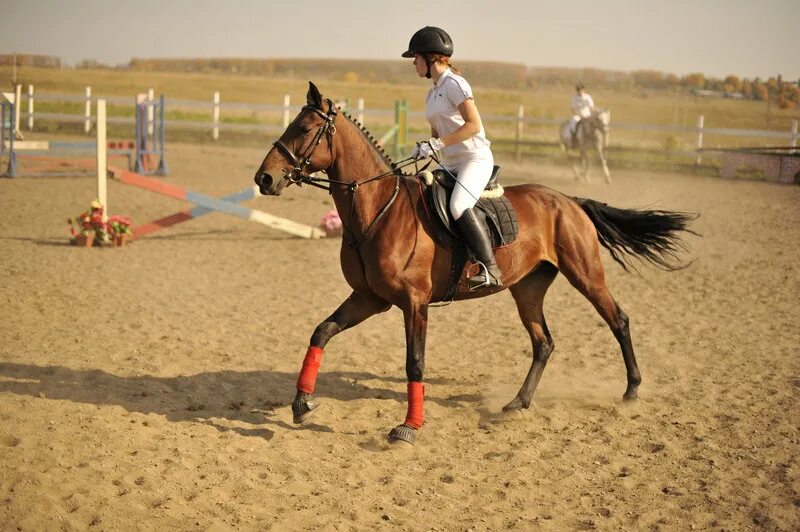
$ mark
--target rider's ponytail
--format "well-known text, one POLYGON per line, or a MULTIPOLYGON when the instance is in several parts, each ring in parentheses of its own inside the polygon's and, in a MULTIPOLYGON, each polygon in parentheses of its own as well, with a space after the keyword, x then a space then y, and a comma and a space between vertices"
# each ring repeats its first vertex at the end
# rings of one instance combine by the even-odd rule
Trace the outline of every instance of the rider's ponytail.
POLYGON ((461 71, 450 62, 450 57, 440 54, 428 54, 429 61, 432 63, 442 63, 446 65, 456 74, 461 75, 461 71))

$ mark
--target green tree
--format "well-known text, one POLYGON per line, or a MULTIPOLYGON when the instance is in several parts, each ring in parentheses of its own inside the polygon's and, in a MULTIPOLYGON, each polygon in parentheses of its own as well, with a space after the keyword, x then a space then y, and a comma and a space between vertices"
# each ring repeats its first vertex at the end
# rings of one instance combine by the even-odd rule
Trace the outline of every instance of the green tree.
POLYGON ((756 79, 753 83, 753 97, 757 100, 765 101, 769 98, 769 93, 766 85, 765 85, 756 79))
POLYGON ((690 88, 702 89, 705 85, 705 77, 703 73, 692 73, 687 75, 682 78, 682 84, 690 88))
POLYGON ((747 79, 743 79, 741 89, 742 94, 747 98, 752 99, 754 96, 753 82, 747 79))
POLYGON ((737 76, 733 75, 728 75, 724 80, 723 87, 726 92, 742 92, 742 81, 737 76))
POLYGON ((666 77, 662 72, 650 70, 639 70, 631 73, 635 85, 645 88, 663 88, 667 86, 666 77))
POLYGON ((667 86, 672 87, 678 86, 680 84, 680 80, 678 76, 674 74, 668 74, 665 79, 665 82, 667 86))

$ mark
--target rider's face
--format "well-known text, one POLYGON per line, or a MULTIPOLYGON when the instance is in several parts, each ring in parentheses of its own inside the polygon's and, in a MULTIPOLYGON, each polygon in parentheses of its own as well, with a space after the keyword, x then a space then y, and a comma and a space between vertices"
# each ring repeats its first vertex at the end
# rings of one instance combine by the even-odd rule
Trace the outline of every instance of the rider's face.
POLYGON ((415 54, 413 63, 416 69, 417 73, 419 77, 425 77, 427 72, 427 64, 425 58, 422 54, 415 54))

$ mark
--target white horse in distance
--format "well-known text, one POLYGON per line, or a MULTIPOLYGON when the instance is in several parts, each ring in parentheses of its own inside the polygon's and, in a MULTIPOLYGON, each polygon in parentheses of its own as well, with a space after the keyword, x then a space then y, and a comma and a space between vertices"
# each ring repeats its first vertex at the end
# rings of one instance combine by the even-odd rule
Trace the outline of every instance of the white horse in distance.
POLYGON ((569 149, 576 149, 580 151, 581 165, 580 169, 570 160, 576 179, 583 179, 588 183, 588 150, 594 150, 600 159, 607 184, 611 182, 610 175, 605 156, 605 148, 607 144, 610 116, 610 111, 598 108, 589 118, 582 119, 576 126, 577 130, 575 136, 574 141, 569 129, 569 121, 563 122, 560 127, 560 134, 561 146, 569 158, 569 149))

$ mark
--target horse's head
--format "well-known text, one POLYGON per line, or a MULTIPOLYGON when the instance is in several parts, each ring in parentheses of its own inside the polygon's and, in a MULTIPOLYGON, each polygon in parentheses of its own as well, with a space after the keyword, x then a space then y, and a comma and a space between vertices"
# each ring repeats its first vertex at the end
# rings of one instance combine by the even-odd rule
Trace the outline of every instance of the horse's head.
POLYGON ((333 135, 337 132, 334 123, 337 113, 336 106, 328 99, 324 100, 316 86, 310 81, 307 96, 307 103, 277 141, 272 146, 255 175, 254 180, 263 195, 279 195, 286 186, 292 183, 300 183, 306 179, 310 173, 328 169, 333 163, 333 135))
POLYGON ((596 109, 594 116, 599 126, 605 134, 608 132, 610 121, 610 111, 603 109, 596 109))

